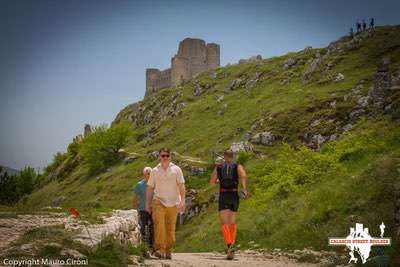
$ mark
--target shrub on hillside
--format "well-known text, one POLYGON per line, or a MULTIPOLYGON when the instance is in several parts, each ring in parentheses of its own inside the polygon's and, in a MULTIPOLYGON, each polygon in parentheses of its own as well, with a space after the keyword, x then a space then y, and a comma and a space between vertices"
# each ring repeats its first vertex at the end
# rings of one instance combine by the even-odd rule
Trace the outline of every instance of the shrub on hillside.
POLYGON ((95 127, 92 133, 85 137, 79 147, 79 151, 83 156, 86 162, 88 163, 91 173, 97 173, 103 171, 108 167, 116 163, 121 159, 121 155, 118 151, 126 145, 133 133, 132 127, 129 123, 123 122, 113 127, 108 128, 104 125, 95 127))
POLYGON ((52 163, 47 166, 44 171, 45 176, 49 174, 55 170, 68 158, 68 154, 66 153, 57 152, 53 157, 52 163))
POLYGON ((346 172, 349 167, 362 160, 374 159, 376 155, 388 149, 394 145, 398 145, 400 139, 399 132, 386 133, 379 131, 379 128, 369 129, 363 129, 356 134, 347 133, 345 138, 339 141, 329 143, 325 145, 320 154, 304 146, 298 148, 294 148, 285 143, 276 161, 268 161, 264 167, 257 172, 259 193, 266 197, 281 196, 285 197, 291 192, 295 192, 302 189, 302 185, 312 184, 324 179, 331 179, 337 176, 346 176, 346 172))
POLYGON ((17 184, 18 195, 21 197, 30 194, 34 189, 35 183, 37 176, 37 174, 34 168, 27 166, 29 167, 26 167, 21 171, 19 176, 17 176, 16 184, 17 184))

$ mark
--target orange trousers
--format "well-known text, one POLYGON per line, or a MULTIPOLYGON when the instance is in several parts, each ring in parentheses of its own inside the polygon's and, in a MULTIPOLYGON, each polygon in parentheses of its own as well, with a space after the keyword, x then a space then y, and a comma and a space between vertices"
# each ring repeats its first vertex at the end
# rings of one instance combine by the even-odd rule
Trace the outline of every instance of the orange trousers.
POLYGON ((153 203, 152 214, 154 226, 154 240, 155 250, 158 250, 162 252, 171 252, 176 243, 176 239, 175 235, 177 216, 178 211, 177 206, 169 207, 164 206, 159 200, 155 199, 154 198, 153 203))

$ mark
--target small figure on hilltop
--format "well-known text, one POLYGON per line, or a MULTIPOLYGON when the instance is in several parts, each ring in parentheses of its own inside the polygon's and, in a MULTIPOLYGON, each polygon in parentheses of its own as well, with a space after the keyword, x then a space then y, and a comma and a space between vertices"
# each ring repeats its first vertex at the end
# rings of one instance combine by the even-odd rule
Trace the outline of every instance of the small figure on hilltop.
POLYGON ((361 24, 359 19, 357 19, 356 24, 357 33, 360 33, 361 31, 361 24))
POLYGON ((375 22, 374 24, 374 19, 373 16, 370 20, 369 29, 370 31, 374 31, 374 26, 375 22))
POLYGON ((349 33, 350 38, 353 38, 354 34, 353 27, 351 27, 349 33))
POLYGON ((365 19, 363 19, 362 22, 362 31, 365 32, 367 27, 367 25, 365 19))

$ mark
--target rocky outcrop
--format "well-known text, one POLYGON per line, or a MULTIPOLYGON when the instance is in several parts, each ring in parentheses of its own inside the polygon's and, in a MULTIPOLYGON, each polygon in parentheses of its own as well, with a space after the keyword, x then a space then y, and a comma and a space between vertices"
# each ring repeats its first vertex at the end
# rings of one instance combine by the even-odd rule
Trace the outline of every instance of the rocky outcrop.
POLYGON ((258 133, 253 136, 252 137, 250 140, 251 143, 255 144, 270 145, 268 146, 272 145, 276 138, 275 137, 272 133, 273 132, 266 131, 264 132, 258 133))
POLYGON ((199 96, 203 94, 203 93, 211 88, 211 85, 208 83, 202 84, 198 81, 196 79, 194 87, 194 96, 199 96))
POLYGON ((65 229, 74 233, 73 239, 80 242, 85 245, 91 247, 97 244, 106 237, 111 235, 114 238, 123 242, 129 242, 133 244, 139 244, 140 236, 138 220, 138 215, 136 210, 113 210, 111 217, 103 217, 104 223, 100 224, 89 224, 85 226, 85 222, 77 221, 74 217, 70 216, 65 223, 65 229))
POLYGON ((344 80, 345 76, 341 73, 338 73, 334 79, 334 82, 338 82, 344 80))
POLYGON ((251 143, 247 141, 243 141, 236 143, 232 143, 229 149, 235 153, 243 151, 245 152, 249 152, 253 151, 253 147, 251 143))
POLYGON ((292 58, 288 58, 284 63, 283 66, 285 69, 290 68, 296 65, 298 61, 298 59, 294 57, 290 57, 292 58))
POLYGON ((305 71, 303 75, 303 81, 309 81, 312 75, 322 64, 322 58, 318 57, 314 59, 313 58, 309 66, 305 71))

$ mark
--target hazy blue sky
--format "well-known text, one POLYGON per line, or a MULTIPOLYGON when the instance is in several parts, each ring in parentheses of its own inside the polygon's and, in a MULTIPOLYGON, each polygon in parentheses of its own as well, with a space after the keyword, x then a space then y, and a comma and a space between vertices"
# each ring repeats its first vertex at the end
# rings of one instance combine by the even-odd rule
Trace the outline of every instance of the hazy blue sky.
POLYGON ((145 67, 168 68, 171 58, 177 50, 178 42, 186 37, 195 37, 220 44, 222 65, 258 54, 268 57, 302 49, 306 46, 322 47, 346 33, 357 18, 368 18, 374 16, 378 25, 389 24, 400 24, 400 0, 388 1, 248 1, 130 1, 58 0, 44 1, 1 0, 0 5, 0 120, 1 124, 0 145, 0 164, 18 168, 28 165, 42 167, 48 164, 56 151, 64 151, 74 136, 82 132, 85 123, 95 124, 110 123, 119 111, 128 104, 142 99, 145 91, 145 67))

